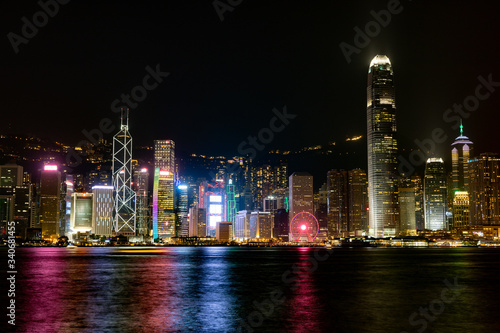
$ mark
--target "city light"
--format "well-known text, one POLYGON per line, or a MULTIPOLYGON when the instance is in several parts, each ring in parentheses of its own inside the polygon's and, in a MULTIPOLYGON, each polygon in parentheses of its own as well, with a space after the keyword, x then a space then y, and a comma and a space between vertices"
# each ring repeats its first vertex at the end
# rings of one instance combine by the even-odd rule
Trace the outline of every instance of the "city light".
POLYGON ((45 165, 44 167, 44 171, 56 171, 58 170, 58 166, 56 165, 45 165))

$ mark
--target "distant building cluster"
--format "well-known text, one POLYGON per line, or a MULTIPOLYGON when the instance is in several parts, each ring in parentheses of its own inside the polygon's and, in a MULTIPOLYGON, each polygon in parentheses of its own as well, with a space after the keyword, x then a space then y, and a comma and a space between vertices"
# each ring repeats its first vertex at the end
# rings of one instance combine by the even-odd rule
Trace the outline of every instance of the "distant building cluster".
MULTIPOLYGON (((153 156, 134 160, 132 138, 128 128, 128 109, 122 110, 121 125, 110 146, 105 142, 84 149, 92 168, 84 172, 72 170, 64 163, 44 162, 35 178, 16 163, 0 165, 0 227, 5 237, 7 221, 16 221, 16 236, 23 241, 41 241, 56 242, 65 237, 70 242, 104 242, 116 236, 131 242, 156 243, 190 243, 210 239, 223 243, 235 242, 260 243, 266 242, 315 243, 350 237, 404 237, 452 232, 463 237, 478 237, 498 241, 500 225, 500 158, 494 153, 474 154, 473 143, 462 131, 450 147, 452 171, 445 171, 445 156, 430 156, 426 161, 424 175, 399 175, 398 170, 398 153, 395 93, 392 65, 387 56, 377 55, 369 65, 367 95, 367 131, 368 169, 333 169, 327 172, 318 191, 314 191, 312 174, 298 170, 290 170, 286 162, 257 164, 245 155, 228 158, 191 154, 187 160, 180 161, 176 154, 176 143, 168 138, 155 140, 152 147, 153 156), (180 171, 179 162, 199 164, 210 172, 210 177, 195 178, 180 171)), ((36 140, 26 142, 27 150, 41 149, 36 140)), ((56 143, 55 151, 68 151, 68 147, 56 143)), ((363 136, 355 136, 345 141, 357 141, 363 136)), ((317 146, 308 148, 304 151, 323 149, 317 146)), ((274 151, 273 154, 287 155, 291 153, 274 151)))

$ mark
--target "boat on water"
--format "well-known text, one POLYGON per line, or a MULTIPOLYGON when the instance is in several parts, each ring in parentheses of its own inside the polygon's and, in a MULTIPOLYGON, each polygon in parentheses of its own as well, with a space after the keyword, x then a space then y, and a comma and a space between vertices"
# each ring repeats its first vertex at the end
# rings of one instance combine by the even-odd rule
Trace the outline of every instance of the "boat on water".
POLYGON ((73 244, 69 244, 65 247, 70 248, 77 248, 77 246, 73 244))

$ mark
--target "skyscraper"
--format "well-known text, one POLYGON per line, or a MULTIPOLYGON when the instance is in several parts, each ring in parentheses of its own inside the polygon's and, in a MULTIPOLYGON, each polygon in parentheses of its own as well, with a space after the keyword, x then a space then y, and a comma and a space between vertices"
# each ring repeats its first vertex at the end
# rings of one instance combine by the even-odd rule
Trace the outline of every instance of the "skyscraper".
POLYGON ((153 233, 154 239, 161 238, 170 238, 176 236, 175 223, 176 219, 175 214, 175 163, 175 144, 173 140, 155 140, 154 150, 155 168, 153 190, 153 233))
POLYGON ((289 178, 289 220, 291 221, 296 214, 303 212, 307 212, 314 215, 313 202, 313 176, 306 172, 294 172, 289 178))
POLYGON ((196 206, 194 206, 189 209, 189 237, 206 237, 207 230, 206 221, 206 211, 204 208, 200 208, 196 206))
POLYGON ((328 217, 328 237, 334 237, 343 233, 349 233, 349 225, 348 182, 348 173, 344 170, 330 170, 327 174, 327 195, 328 217))
POLYGON ((154 239, 162 238, 167 240, 170 238, 175 236, 175 218, 174 203, 175 205, 174 196, 174 174, 169 171, 160 169, 158 166, 155 170, 153 189, 153 235, 154 239))
POLYGON ((176 205, 176 237, 186 237, 189 235, 188 212, 189 209, 188 204, 188 186, 185 184, 181 184, 177 186, 176 205))
POLYGON ((147 168, 142 168, 135 172, 135 182, 137 197, 137 203, 136 207, 137 219, 136 217, 137 225, 137 235, 150 236, 150 225, 149 202, 149 173, 147 168))
POLYGON ((108 237, 112 236, 113 226, 113 186, 100 185, 92 187, 93 201, 92 210, 93 208, 93 216, 92 229, 94 234, 108 237))
POLYGON ((447 229, 447 220, 446 216, 447 206, 447 178, 444 166, 444 161, 440 158, 429 158, 426 163, 424 181, 424 205, 425 229, 432 230, 440 230, 447 229))
POLYGON ((349 203, 349 231, 354 232, 356 236, 368 231, 368 183, 366 171, 359 169, 349 170, 348 175, 349 179, 348 181, 349 203))
POLYGON ((460 191, 469 191, 469 172, 468 170, 469 166, 468 161, 472 158, 473 154, 473 143, 468 137, 463 135, 463 123, 460 126, 460 136, 458 136, 452 144, 452 149, 451 153, 452 161, 452 172, 453 186, 452 188, 453 192, 460 191))
POLYGON ((71 225, 71 233, 83 232, 92 233, 93 225, 93 193, 74 193, 72 194, 71 225))
POLYGON ((398 192, 399 194, 400 221, 400 232, 404 235, 416 235, 417 228, 416 225, 416 215, 415 213, 416 209, 415 190, 412 188, 400 188, 398 192))
POLYGON ((121 113, 121 125, 120 130, 113 138, 113 144, 112 179, 114 190, 114 233, 117 235, 134 236, 136 232, 136 193, 131 189, 132 177, 132 138, 128 130, 128 108, 124 108, 121 113))
POLYGON ((376 55, 371 62, 368 73, 367 100, 367 128, 368 162, 369 202, 369 212, 370 234, 376 237, 392 236, 396 235, 399 222, 397 202, 397 160, 396 117, 395 92, 392 67, 389 58, 384 55, 376 55))
POLYGON ((465 191, 459 191, 455 192, 452 209, 453 209, 453 227, 457 229, 467 229, 470 225, 470 220, 469 193, 465 191))
POLYGON ((154 154, 155 168, 159 168, 162 170, 172 172, 174 175, 176 171, 175 168, 175 142, 172 140, 154 140, 154 154))
POLYGON ((250 239, 271 239, 272 235, 271 214, 270 212, 265 212, 255 211, 250 213, 250 239))
POLYGON ((470 218, 472 226, 487 225, 500 225, 500 159, 497 154, 485 153, 468 162, 469 166, 470 194, 470 218))
POLYGON ((61 175, 56 165, 45 165, 41 175, 40 188, 40 221, 42 229, 42 237, 45 239, 53 239, 58 237, 58 228, 60 216, 60 201, 61 179, 61 175))

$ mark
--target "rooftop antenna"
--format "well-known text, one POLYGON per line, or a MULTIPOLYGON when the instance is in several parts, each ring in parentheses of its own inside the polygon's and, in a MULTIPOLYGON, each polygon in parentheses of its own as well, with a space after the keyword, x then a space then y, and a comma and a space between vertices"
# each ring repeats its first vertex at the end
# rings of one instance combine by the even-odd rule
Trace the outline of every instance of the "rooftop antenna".
POLYGON ((462 120, 461 118, 460 131, 460 136, 463 136, 463 127, 462 120))

